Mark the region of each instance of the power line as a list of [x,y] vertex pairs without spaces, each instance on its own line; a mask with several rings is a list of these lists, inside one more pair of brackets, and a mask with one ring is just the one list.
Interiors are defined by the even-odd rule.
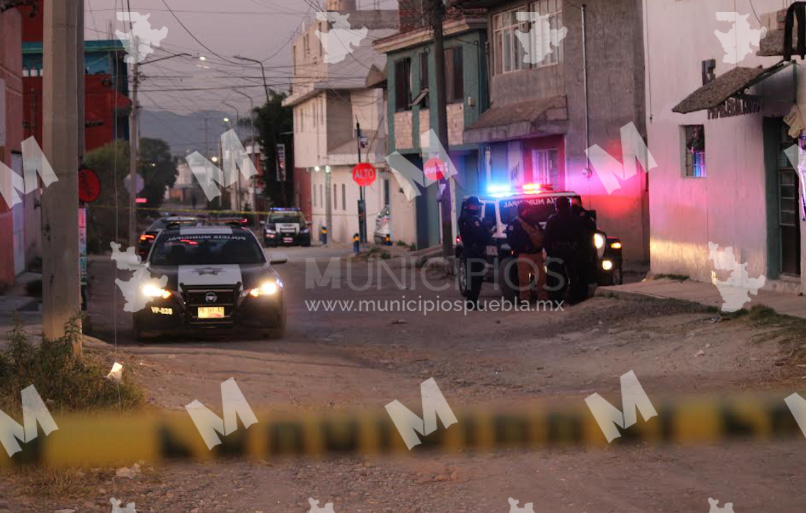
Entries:
[[162,2],[174,18],[187,33],[199,44],[205,49],[213,55],[229,63],[238,64],[220,55],[207,46],[192,33],[184,24],[181,20],[172,9],[171,9],[166,0],[162,0]]

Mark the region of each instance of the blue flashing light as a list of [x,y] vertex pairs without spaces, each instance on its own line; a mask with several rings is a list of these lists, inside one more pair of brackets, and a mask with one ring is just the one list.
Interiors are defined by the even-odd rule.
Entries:
[[497,197],[509,195],[513,194],[513,191],[510,185],[493,184],[488,186],[487,191],[491,196]]

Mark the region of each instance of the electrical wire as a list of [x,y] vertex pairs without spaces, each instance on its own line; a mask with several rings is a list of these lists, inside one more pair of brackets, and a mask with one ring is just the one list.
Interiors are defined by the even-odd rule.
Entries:
[[187,33],[199,44],[206,50],[215,56],[227,62],[234,64],[239,64],[224,57],[219,54],[210,48],[206,45],[193,34],[181,20],[178,16],[171,8],[168,4],[166,0],[162,0],[162,2],[174,18]]

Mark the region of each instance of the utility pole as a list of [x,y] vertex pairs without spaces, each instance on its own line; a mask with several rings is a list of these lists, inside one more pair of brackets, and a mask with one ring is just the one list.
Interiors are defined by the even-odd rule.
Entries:
[[[241,183],[241,173],[238,173],[235,164],[235,155],[233,154],[226,156],[222,156],[222,158],[228,158],[231,165],[229,169],[236,173],[236,177],[237,179],[235,183],[236,195],[236,199],[234,207],[238,212],[242,212]],[[240,112],[236,107],[226,102],[221,103],[235,110],[236,115],[234,129],[237,138],[240,142],[240,137],[238,134],[240,127]],[[230,128],[233,128],[231,121],[230,123]],[[224,169],[228,169],[225,166]]]
[[[239,94],[248,98],[250,102],[250,114],[249,118],[250,124],[250,134],[252,153],[250,157],[257,169],[258,165],[259,165],[257,161],[259,157],[256,151],[257,145],[255,138],[254,125],[254,118],[255,114],[254,109],[254,103],[252,97],[236,89],[234,91]],[[256,182],[257,176],[252,177],[252,210],[257,213],[257,186]],[[255,223],[255,228],[259,228],[259,217],[256,213],[254,217]]]
[[129,246],[134,247],[137,243],[138,236],[136,226],[136,205],[137,163],[139,140],[138,118],[139,114],[138,91],[140,79],[139,70],[140,66],[164,60],[192,55],[188,53],[173,54],[166,57],[139,62],[139,39],[136,35],[132,37],[130,56],[134,60],[132,75],[132,110],[130,116],[130,148],[129,191]]
[[262,61],[255,59],[239,56],[237,54],[234,58],[241,60],[255,63],[259,65],[261,69],[263,82],[267,105],[270,103],[269,90],[266,79],[265,70],[264,66]]
[[139,139],[138,128],[138,110],[139,58],[136,53],[139,48],[139,42],[137,36],[133,36],[132,44],[134,59],[132,77],[133,82],[132,89],[132,107],[130,115],[130,153],[129,186],[129,219],[128,228],[129,234],[128,238],[130,247],[134,247],[137,243],[136,215],[137,175],[137,156]]
[[[79,123],[84,121],[78,98],[79,89],[77,72],[82,65],[79,61],[83,52],[83,25],[79,24],[83,10],[83,0],[46,1],[44,9],[43,68],[43,151],[59,180],[51,185],[42,194],[43,289],[42,314],[43,337],[52,340],[64,336],[66,322],[81,311],[80,289],[78,210]],[[81,355],[81,339],[73,347],[73,354]]]
[[[359,238],[361,244],[367,244],[366,231],[366,215],[365,192],[365,186],[359,186],[358,218],[359,224]],[[360,123],[356,120],[356,135],[357,141],[358,163],[362,163],[361,152],[361,142],[362,132],[360,127]]]
[[[442,0],[430,0],[430,17],[434,38],[434,53],[436,73],[436,99],[435,103],[437,120],[436,129],[438,139],[447,152],[449,148],[448,141],[448,132],[446,98],[445,65],[444,42],[443,22],[445,13],[445,6]],[[452,203],[452,195],[450,178],[444,176],[440,181],[441,192],[439,196],[442,228],[442,235],[443,257],[450,258],[453,254]],[[450,158],[446,153],[445,158]]]

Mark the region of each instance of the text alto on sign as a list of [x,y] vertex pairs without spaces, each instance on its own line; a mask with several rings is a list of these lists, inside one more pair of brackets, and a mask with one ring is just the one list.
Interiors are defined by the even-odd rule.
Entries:
[[377,173],[376,169],[371,163],[360,163],[354,167],[352,173],[354,182],[358,185],[364,187],[372,185],[376,179]]

